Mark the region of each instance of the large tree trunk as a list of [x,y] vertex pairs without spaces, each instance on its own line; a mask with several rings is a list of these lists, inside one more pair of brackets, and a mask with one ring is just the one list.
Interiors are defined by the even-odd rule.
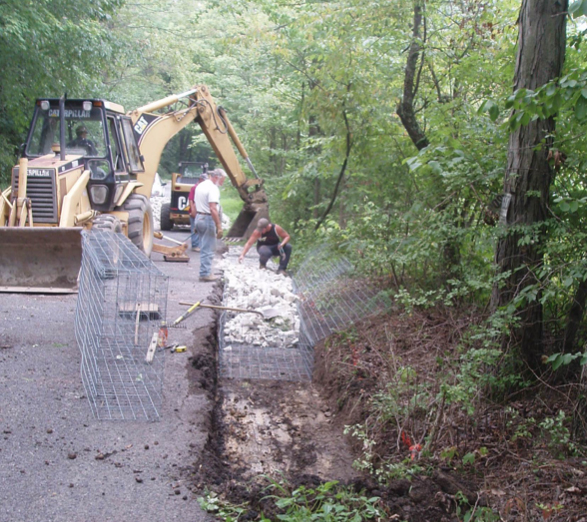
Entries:
[[[521,127],[510,135],[507,168],[504,181],[504,193],[512,195],[506,217],[506,229],[496,248],[496,262],[500,273],[507,276],[501,287],[494,287],[492,303],[494,309],[508,303],[530,285],[537,283],[536,268],[542,263],[542,228],[540,224],[546,219],[550,185],[553,179],[553,171],[547,160],[548,153],[555,124],[553,118],[546,120],[538,120]],[[565,56],[567,0],[523,0],[519,18],[519,36],[514,83],[514,91],[522,88],[535,89],[560,76]],[[520,311],[520,324],[511,333],[510,341],[519,347],[524,358],[534,368],[538,366],[542,349],[542,307],[538,299],[524,305]],[[520,245],[519,241],[525,234],[518,227],[526,225],[536,231],[533,241]]]

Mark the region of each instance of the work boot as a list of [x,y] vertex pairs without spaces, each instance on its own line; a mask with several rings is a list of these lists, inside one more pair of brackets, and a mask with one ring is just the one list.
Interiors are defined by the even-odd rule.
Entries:
[[286,276],[288,275],[286,271],[283,269],[278,269],[276,273],[278,275],[286,275]]
[[267,268],[266,265],[267,264],[260,263],[260,264],[259,268],[262,269],[262,270]]
[[218,280],[220,278],[217,276],[213,275],[209,274],[211,275],[204,276],[200,276],[199,280],[202,282],[213,282]]
[[192,247],[192,249],[191,250],[195,252],[200,252],[200,247]]

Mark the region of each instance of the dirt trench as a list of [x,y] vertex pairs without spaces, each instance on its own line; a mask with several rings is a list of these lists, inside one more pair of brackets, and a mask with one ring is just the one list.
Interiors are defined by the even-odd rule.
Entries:
[[[343,427],[336,423],[336,417],[327,401],[322,396],[318,385],[310,382],[218,379],[217,354],[217,321],[209,329],[205,328],[195,332],[195,345],[206,348],[192,358],[192,378],[214,398],[215,407],[212,413],[210,433],[204,456],[195,466],[196,486],[200,488],[221,484],[226,481],[239,480],[247,483],[262,475],[291,477],[314,476],[322,479],[346,481],[355,479],[358,475],[352,466],[353,460],[351,450],[342,434]],[[212,300],[221,301],[219,288]]]
[[[246,504],[251,509],[242,520],[257,520],[261,511],[267,518],[280,513],[273,501],[267,500],[269,484],[273,481],[288,484],[292,487],[303,485],[311,487],[330,481],[338,481],[369,497],[378,496],[388,517],[380,520],[400,520],[408,522],[457,522],[455,495],[461,491],[472,503],[479,502],[475,487],[452,475],[449,470],[438,469],[429,477],[416,477],[412,480],[396,480],[384,487],[353,468],[353,461],[359,454],[356,442],[344,435],[344,427],[360,418],[361,412],[341,407],[336,395],[336,386],[324,365],[318,365],[312,382],[266,381],[218,379],[217,354],[217,323],[194,332],[195,344],[199,348],[192,358],[192,379],[212,397],[215,405],[211,414],[208,440],[200,459],[185,468],[195,493],[213,492],[234,504]],[[325,346],[317,346],[316,358],[320,359]],[[218,287],[215,299],[220,303],[222,290]]]

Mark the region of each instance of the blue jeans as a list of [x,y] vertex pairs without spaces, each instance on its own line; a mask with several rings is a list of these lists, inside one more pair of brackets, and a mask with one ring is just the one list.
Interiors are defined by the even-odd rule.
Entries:
[[200,250],[200,277],[204,277],[211,274],[212,266],[212,262],[215,254],[216,244],[216,225],[211,215],[207,215],[197,214],[195,221],[195,227],[199,237]]
[[199,235],[196,233],[195,228],[195,218],[194,218],[190,216],[190,230],[192,235],[191,238],[191,247],[194,248],[199,247]]
[[261,265],[265,265],[271,257],[280,256],[279,266],[279,270],[286,270],[288,265],[292,250],[292,246],[288,243],[286,243],[283,248],[285,255],[283,259],[281,258],[278,247],[277,245],[270,245],[272,246],[264,245],[260,246],[257,250],[259,255]]

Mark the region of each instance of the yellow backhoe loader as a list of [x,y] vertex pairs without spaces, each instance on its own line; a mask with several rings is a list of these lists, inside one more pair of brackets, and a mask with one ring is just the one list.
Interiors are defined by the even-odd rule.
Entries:
[[[268,205],[263,185],[223,108],[216,105],[206,86],[199,85],[181,94],[167,97],[126,113],[121,105],[99,99],[40,99],[36,101],[33,117],[21,159],[13,169],[11,186],[0,194],[0,292],[69,292],[75,289],[81,261],[81,229],[95,227],[124,233],[137,247],[148,255],[157,248],[153,241],[153,217],[149,199],[163,149],[175,134],[194,121],[198,123],[244,202],[242,211],[227,236],[247,238],[252,233],[259,218],[268,216]],[[254,176],[250,179],[244,174],[233,147],[237,148]]]
[[170,192],[170,200],[162,204],[160,218],[160,226],[161,230],[166,231],[172,230],[175,225],[188,225],[190,224],[188,195],[195,184],[202,180],[201,176],[207,172],[209,164],[205,163],[186,161],[179,161],[179,172],[172,172]]

